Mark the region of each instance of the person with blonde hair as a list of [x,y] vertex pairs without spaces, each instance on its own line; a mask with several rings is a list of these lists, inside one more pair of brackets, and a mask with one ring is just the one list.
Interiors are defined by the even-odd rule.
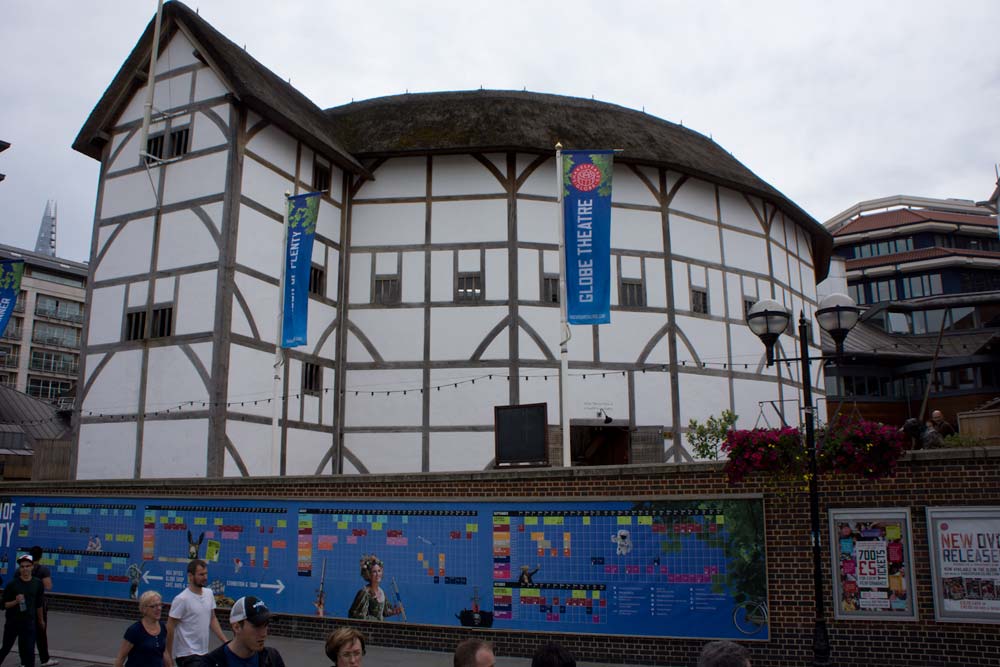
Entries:
[[161,620],[162,598],[158,592],[150,590],[144,592],[139,598],[138,602],[141,618],[126,630],[118,653],[114,661],[114,667],[170,667],[165,656],[167,632],[165,623]]
[[366,652],[366,636],[358,630],[348,627],[339,627],[330,633],[325,642],[325,653],[332,662],[334,667],[361,667],[362,659]]
[[372,554],[363,556],[360,562],[360,573],[367,583],[357,594],[349,609],[348,616],[355,619],[374,620],[382,621],[384,618],[403,613],[402,604],[392,605],[387,602],[385,591],[381,587],[384,569],[382,561]]

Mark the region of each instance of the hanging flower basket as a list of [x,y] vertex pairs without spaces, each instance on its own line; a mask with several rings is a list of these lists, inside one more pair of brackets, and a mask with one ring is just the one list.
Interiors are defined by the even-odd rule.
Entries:
[[855,474],[873,480],[894,476],[897,464],[905,449],[906,436],[897,428],[866,420],[850,420],[842,417],[817,433],[819,463],[821,471],[842,474]]
[[741,482],[747,474],[758,471],[771,473],[777,477],[785,479],[799,479],[804,471],[806,454],[802,442],[801,434],[797,428],[787,427],[774,429],[730,430],[721,448],[729,455],[724,469],[731,483]]

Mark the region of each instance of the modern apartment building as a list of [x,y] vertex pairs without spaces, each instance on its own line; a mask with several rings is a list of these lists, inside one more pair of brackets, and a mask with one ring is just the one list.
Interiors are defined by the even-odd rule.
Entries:
[[81,337],[85,308],[85,290],[88,273],[87,264],[66,260],[27,250],[0,244],[0,259],[24,259],[25,270],[14,314],[0,337],[0,384],[44,400],[58,402],[73,395],[78,372]]

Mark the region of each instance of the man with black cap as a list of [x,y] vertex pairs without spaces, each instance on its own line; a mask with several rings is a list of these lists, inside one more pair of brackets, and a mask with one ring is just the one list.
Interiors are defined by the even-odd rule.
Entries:
[[262,600],[252,596],[245,596],[236,601],[231,610],[229,619],[233,632],[233,639],[201,658],[198,667],[284,667],[283,659],[276,649],[265,646],[271,614]]
[[6,613],[2,646],[0,650],[0,665],[9,654],[15,641],[18,641],[18,647],[21,663],[24,667],[35,667],[35,654],[34,650],[36,627],[43,622],[41,618],[41,610],[39,604],[43,595],[42,582],[32,576],[33,560],[29,554],[23,554],[17,558],[18,568],[18,575],[11,580],[3,590],[2,600]]

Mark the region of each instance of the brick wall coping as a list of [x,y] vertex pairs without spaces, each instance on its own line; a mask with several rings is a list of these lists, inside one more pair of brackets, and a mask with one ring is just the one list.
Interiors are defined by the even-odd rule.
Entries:
[[[352,475],[232,477],[216,478],[176,478],[40,481],[0,481],[0,492],[37,495],[119,490],[141,486],[145,495],[162,488],[165,495],[177,495],[180,486],[185,495],[196,494],[202,487],[241,487],[252,481],[256,496],[269,487],[287,487],[291,485],[308,488],[322,486],[322,496],[329,497],[332,489],[362,484],[395,485],[443,482],[453,484],[495,482],[527,482],[540,480],[551,482],[562,480],[585,484],[588,479],[616,478],[621,480],[671,477],[688,474],[721,473],[724,461],[701,461],[695,462],[576,467],[569,468],[557,467],[512,468],[478,471]],[[987,446],[910,451],[905,453],[901,463],[1000,459],[1000,447]]]

